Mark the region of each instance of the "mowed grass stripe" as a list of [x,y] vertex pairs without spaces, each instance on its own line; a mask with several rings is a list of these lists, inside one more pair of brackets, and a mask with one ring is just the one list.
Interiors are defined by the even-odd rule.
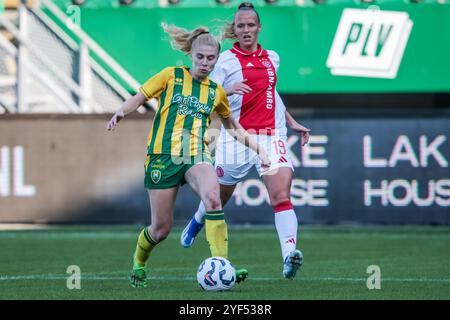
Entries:
[[[450,228],[445,232],[419,231],[406,232],[400,229],[398,233],[394,230],[376,232],[372,231],[364,232],[364,228],[358,231],[351,231],[347,234],[340,231],[308,230],[303,230],[300,225],[298,235],[299,239],[319,239],[327,239],[331,240],[340,239],[346,240],[374,238],[392,240],[413,239],[446,239],[450,240]],[[138,239],[139,229],[135,232],[125,231],[110,232],[99,229],[98,231],[50,231],[46,230],[34,231],[4,231],[0,232],[0,239],[85,239]],[[255,231],[243,229],[237,229],[229,228],[230,237],[237,239],[255,239],[278,238],[276,231],[270,227],[266,229],[256,229]],[[168,239],[180,238],[181,231],[177,229],[171,232]],[[205,238],[204,233],[202,230],[198,238]]]
[[[230,260],[238,267],[248,268],[250,274],[249,279],[243,284],[236,285],[231,292],[218,295],[209,295],[199,290],[195,277],[196,271],[202,260],[210,255],[203,231],[191,249],[181,248],[179,237],[181,228],[174,228],[173,233],[153,251],[149,263],[150,290],[134,290],[129,285],[131,258],[140,229],[139,225],[129,226],[72,226],[44,231],[0,232],[0,246],[2,254],[0,261],[0,299],[211,299],[390,299],[450,299],[450,250],[450,228],[430,228],[354,227],[300,227],[298,243],[305,256],[305,263],[294,281],[283,280],[279,241],[274,226],[242,228],[230,227]],[[365,272],[370,265],[379,265],[381,272],[381,290],[368,290],[365,283],[370,275]],[[65,274],[69,265],[80,266],[82,291],[67,290],[66,283],[72,274]]]
[[[33,275],[11,276],[0,276],[0,281],[36,280],[67,280],[70,275],[63,275],[49,274],[47,275]],[[295,281],[317,281],[350,282],[364,282],[368,280],[365,278],[354,278],[332,277],[303,277],[299,276]],[[381,278],[381,282],[431,282],[429,283],[437,282],[439,283],[450,282],[450,278]],[[126,276],[117,276],[87,275],[81,275],[81,281],[125,280],[128,280],[128,272]],[[181,276],[148,276],[148,280],[177,281],[196,281],[195,277],[191,276],[179,277]],[[277,281],[284,280],[279,277],[250,277],[247,281]]]

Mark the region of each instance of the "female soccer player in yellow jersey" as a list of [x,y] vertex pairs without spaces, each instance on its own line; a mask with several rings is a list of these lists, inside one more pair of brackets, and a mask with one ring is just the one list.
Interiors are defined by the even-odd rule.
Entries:
[[[143,230],[139,235],[133,261],[133,269],[130,281],[133,287],[147,287],[146,263],[153,248],[168,236],[173,223],[173,210],[179,186],[187,182],[200,197],[206,207],[206,235],[212,256],[219,256],[227,258],[228,252],[227,240],[228,234],[221,203],[219,186],[208,148],[205,142],[205,133],[210,123],[211,112],[216,112],[225,128],[240,142],[257,152],[264,167],[269,168],[270,162],[264,149],[259,147],[239,124],[231,116],[227,95],[222,87],[208,78],[209,73],[213,70],[220,53],[220,45],[217,39],[209,33],[207,27],[200,27],[192,31],[162,23],[163,30],[170,36],[172,47],[190,55],[192,60],[192,68],[184,67],[168,67],[147,80],[138,93],[125,101],[106,126],[108,130],[113,130],[121,119],[135,110],[151,98],[158,98],[158,106],[148,138],[147,158],[145,164],[145,186],[148,190],[151,208],[151,225]],[[246,270],[237,277],[246,278]]]

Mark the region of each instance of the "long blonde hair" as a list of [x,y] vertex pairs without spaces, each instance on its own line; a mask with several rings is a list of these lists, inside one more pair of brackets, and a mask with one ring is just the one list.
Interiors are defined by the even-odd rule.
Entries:
[[209,33],[208,27],[202,26],[198,27],[194,30],[190,31],[184,28],[162,22],[161,27],[163,28],[164,32],[168,34],[170,38],[170,43],[173,48],[189,54],[197,47],[201,45],[207,45],[211,46],[216,47],[219,54],[221,49],[220,42],[213,35]]

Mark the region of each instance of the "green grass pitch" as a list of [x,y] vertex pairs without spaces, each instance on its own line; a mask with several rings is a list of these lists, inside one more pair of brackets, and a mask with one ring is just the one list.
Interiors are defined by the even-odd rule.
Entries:
[[[136,226],[76,226],[27,231],[0,231],[0,299],[106,299],[213,300],[241,299],[256,300],[355,299],[450,299],[450,227],[299,226],[298,247],[304,252],[305,262],[294,281],[283,279],[281,273],[281,258],[278,240],[274,226],[259,227],[229,227],[229,259],[238,267],[246,267],[249,271],[249,277],[243,284],[237,284],[230,292],[208,293],[201,291],[195,280],[196,269],[209,252],[203,231],[190,250],[182,248],[179,243],[180,228],[174,228],[170,236],[153,251],[149,265],[149,287],[145,289],[132,289],[128,282],[132,254],[140,228]],[[71,265],[78,265],[81,271],[81,289],[69,290],[66,285],[68,276],[67,268]],[[367,279],[370,275],[367,271],[369,265],[379,265],[381,273],[381,288],[369,290],[366,285]]]

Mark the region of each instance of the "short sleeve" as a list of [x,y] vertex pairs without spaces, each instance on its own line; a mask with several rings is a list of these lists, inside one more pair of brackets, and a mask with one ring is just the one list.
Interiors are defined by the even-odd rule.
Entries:
[[271,50],[267,53],[269,53],[269,57],[272,62],[274,66],[276,71],[278,71],[280,64],[280,58],[278,54],[274,51]]
[[211,79],[222,86],[224,84],[227,74],[225,67],[223,56],[223,54],[221,54],[218,61],[215,66],[215,67],[211,73],[210,72],[209,78]]
[[230,108],[227,96],[225,90],[219,85],[218,84],[217,91],[217,102],[214,111],[222,118],[228,118],[232,115],[231,114]]
[[146,81],[139,89],[139,90],[146,98],[148,100],[152,98],[158,98],[165,87],[170,77],[173,73],[173,67],[169,67],[164,69]]

